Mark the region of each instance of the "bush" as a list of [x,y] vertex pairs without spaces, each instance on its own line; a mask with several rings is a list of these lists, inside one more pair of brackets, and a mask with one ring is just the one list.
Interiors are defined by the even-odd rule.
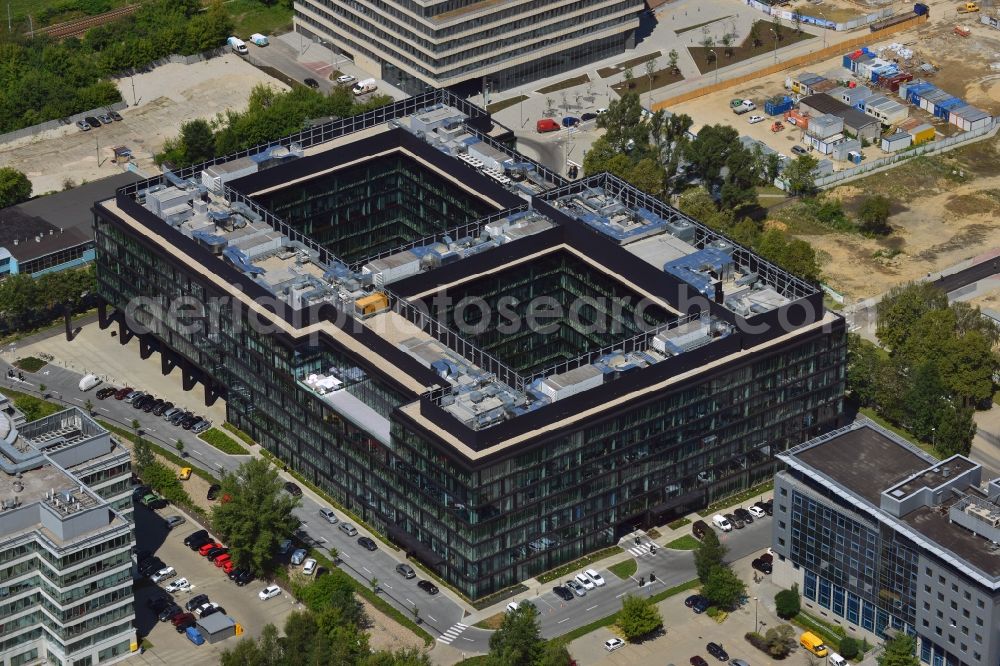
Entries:
[[714,619],[720,614],[720,610],[715,606],[710,606],[706,611],[706,615],[711,618]]
[[200,438],[207,443],[218,449],[224,453],[232,455],[249,455],[249,452],[242,446],[226,434],[217,428],[213,427],[201,434]]
[[839,646],[839,654],[846,659],[852,659],[858,656],[860,647],[857,640],[851,637],[846,637],[841,639]]
[[749,632],[745,634],[745,639],[756,648],[764,652],[768,652],[768,645],[764,636],[756,632]]
[[26,372],[35,373],[45,366],[46,362],[36,357],[30,356],[15,361],[13,365],[18,368]]
[[776,611],[779,617],[783,619],[790,619],[797,615],[801,609],[800,597],[797,585],[793,585],[792,589],[788,590],[783,590],[775,596]]

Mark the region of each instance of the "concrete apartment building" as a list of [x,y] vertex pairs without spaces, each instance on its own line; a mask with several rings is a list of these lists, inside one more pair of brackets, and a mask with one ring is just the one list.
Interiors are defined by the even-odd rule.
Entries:
[[774,537],[775,562],[774,582],[785,587],[798,583],[805,608],[812,614],[848,628],[848,634],[874,642],[894,630],[916,635],[920,661],[933,666],[993,666],[1000,658],[1000,481],[983,479],[982,466],[959,454],[941,462],[890,432],[864,419],[801,444],[777,456],[788,468],[775,476]]
[[[159,352],[164,372],[181,369],[185,387],[204,382],[208,400],[225,395],[229,420],[469,597],[478,598],[610,545],[639,525],[657,525],[773,476],[776,453],[841,424],[845,350],[843,318],[823,308],[822,292],[669,206],[606,174],[570,183],[495,139],[490,115],[443,89],[308,131],[280,142],[124,188],[112,199],[95,203],[101,326],[118,323],[120,339],[138,336],[142,355]],[[224,304],[217,317],[180,318],[170,304],[178,299]],[[547,302],[561,309],[544,327],[531,325],[533,305]]]
[[435,88],[460,86],[463,93],[481,90],[484,85],[493,92],[564,72],[620,53],[633,47],[644,0],[444,0],[295,0],[295,30],[328,42],[350,55],[361,69],[413,95]]
[[6,399],[0,402],[0,532],[0,664],[7,666],[42,663],[64,666],[86,666],[119,661],[136,649],[132,576],[131,468],[129,452],[112,439],[110,434],[80,410],[73,408],[27,423]]

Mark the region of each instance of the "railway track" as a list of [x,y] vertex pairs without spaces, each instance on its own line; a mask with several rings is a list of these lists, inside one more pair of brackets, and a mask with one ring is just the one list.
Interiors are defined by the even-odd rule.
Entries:
[[44,34],[59,39],[81,36],[91,28],[99,26],[135,12],[141,5],[137,3],[96,15],[52,25],[36,31],[37,34]]

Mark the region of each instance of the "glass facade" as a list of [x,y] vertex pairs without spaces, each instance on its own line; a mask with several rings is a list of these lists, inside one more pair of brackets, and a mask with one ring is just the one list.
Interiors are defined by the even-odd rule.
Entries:
[[263,206],[346,262],[353,262],[494,213],[496,209],[472,194],[447,182],[433,171],[422,167],[411,158],[402,154],[368,159],[361,165],[341,169],[298,185],[285,188],[257,198]]
[[[492,90],[502,90],[523,82],[578,67],[624,51],[631,43],[639,14],[645,6],[632,0],[575,0],[555,2],[530,0],[512,3],[468,2],[448,2],[425,6],[405,0],[301,0],[295,3],[296,24],[304,31],[334,40],[349,52],[361,54],[380,63],[384,80],[412,94],[422,92],[425,85],[451,85],[488,75]],[[525,58],[544,50],[561,46],[555,54]]]
[[[637,524],[671,515],[672,508],[698,506],[773,476],[773,454],[835,425],[842,413],[845,349],[843,333],[820,332],[792,339],[770,355],[749,355],[741,365],[695,378],[668,392],[652,394],[618,411],[581,423],[558,437],[526,445],[497,460],[474,464],[446,443],[424,435],[397,407],[417,398],[394,391],[386,378],[362,373],[348,351],[324,336],[308,345],[296,345],[232,319],[233,308],[223,309],[218,329],[196,334],[184,331],[168,310],[153,304],[135,312],[135,319],[150,329],[165,351],[178,354],[226,389],[228,418],[375,528],[402,543],[466,595],[478,598],[614,542]],[[163,251],[146,245],[122,222],[97,217],[98,289],[107,302],[121,309],[135,296],[216,297],[209,282]],[[350,377],[348,392],[391,422],[391,440],[387,443],[360,429],[299,381],[309,372],[333,367],[339,376]]]

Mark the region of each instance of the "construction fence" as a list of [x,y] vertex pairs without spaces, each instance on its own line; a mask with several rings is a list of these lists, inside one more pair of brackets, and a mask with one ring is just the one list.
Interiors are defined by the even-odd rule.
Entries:
[[[825,48],[788,59],[784,59],[744,75],[724,79],[717,83],[709,84],[653,104],[653,111],[662,109],[749,82],[756,81],[762,77],[786,70],[811,64],[821,60],[842,55],[846,51],[870,44],[874,40],[871,33],[840,41]],[[889,35],[903,31],[927,21],[927,15],[922,15],[879,31],[874,37],[880,40]]]
[[870,24],[893,15],[894,11],[891,7],[844,22],[836,22],[813,16],[798,14],[792,11],[780,9],[755,0],[747,0],[747,5],[768,15],[793,23],[797,20],[802,24],[814,25],[839,32],[848,31]]

